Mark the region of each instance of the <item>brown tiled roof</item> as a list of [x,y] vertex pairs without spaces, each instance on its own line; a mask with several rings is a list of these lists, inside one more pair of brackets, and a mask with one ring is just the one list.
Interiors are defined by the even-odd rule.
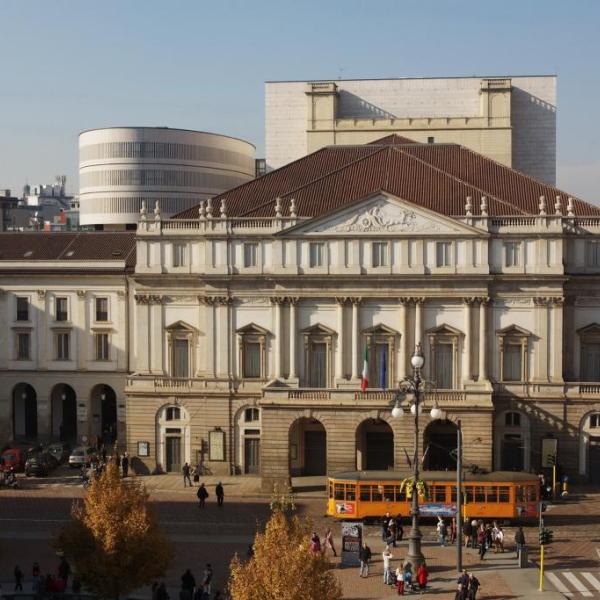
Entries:
[[55,260],[76,261],[124,261],[127,267],[135,266],[135,232],[6,232],[0,234],[0,261],[51,261]]
[[[289,200],[295,198],[298,216],[315,217],[383,190],[410,202],[449,216],[464,216],[466,196],[472,196],[473,214],[480,214],[481,196],[487,196],[489,216],[539,215],[539,196],[545,195],[549,213],[553,211],[555,197],[560,196],[564,213],[569,195],[555,187],[541,182],[456,144],[420,144],[394,134],[363,146],[332,146],[324,148],[259,178],[217,196],[213,201],[214,214],[219,214],[220,200],[226,198],[228,216],[274,216],[275,199],[281,196],[283,214],[289,214]],[[600,215],[600,207],[575,199],[575,211],[577,215]],[[179,214],[174,218],[197,218],[198,208],[191,208]]]

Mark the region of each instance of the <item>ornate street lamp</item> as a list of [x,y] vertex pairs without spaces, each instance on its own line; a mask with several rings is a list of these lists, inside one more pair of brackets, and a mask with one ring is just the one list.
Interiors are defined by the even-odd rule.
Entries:
[[[414,419],[414,449],[413,472],[414,481],[411,510],[412,524],[409,536],[408,554],[405,559],[412,564],[413,572],[425,561],[421,548],[422,535],[419,529],[419,505],[417,483],[419,479],[419,424],[418,420],[423,410],[423,394],[425,390],[425,383],[422,379],[421,372],[425,362],[420,343],[418,343],[411,358],[411,364],[413,371],[413,376],[404,379],[400,382],[394,406],[391,413],[394,418],[400,418],[405,414],[400,402],[406,398],[411,398],[410,412]],[[437,405],[432,411],[436,410],[441,412]]]

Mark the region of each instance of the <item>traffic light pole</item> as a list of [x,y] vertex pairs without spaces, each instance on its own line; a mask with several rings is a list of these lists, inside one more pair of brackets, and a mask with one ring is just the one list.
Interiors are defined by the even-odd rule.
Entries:
[[539,587],[539,592],[543,592],[544,569],[544,545],[540,545],[540,566]]

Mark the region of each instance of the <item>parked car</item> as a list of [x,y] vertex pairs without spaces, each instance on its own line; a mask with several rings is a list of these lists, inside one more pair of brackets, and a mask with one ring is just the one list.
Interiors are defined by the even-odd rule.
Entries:
[[40,476],[47,476],[52,470],[55,467],[56,459],[46,452],[39,452],[31,455],[27,460],[25,464],[25,474],[28,478],[33,475]]
[[12,467],[15,472],[21,472],[24,470],[26,459],[26,451],[20,448],[12,447],[4,450],[0,456],[0,469],[3,471],[7,471]]
[[95,448],[91,447],[86,447],[80,446],[73,449],[69,457],[69,464],[71,468],[75,468],[80,467],[84,465],[89,467],[92,461],[96,460],[97,454]]
[[45,446],[44,450],[55,458],[59,464],[67,462],[71,453],[71,445],[67,443],[63,442],[55,442]]

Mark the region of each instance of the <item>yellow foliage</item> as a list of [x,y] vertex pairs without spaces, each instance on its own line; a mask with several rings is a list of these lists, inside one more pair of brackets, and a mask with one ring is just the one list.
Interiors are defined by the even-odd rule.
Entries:
[[125,482],[120,476],[117,466],[109,464],[99,479],[94,479],[82,504],[73,504],[72,519],[65,527],[55,542],[55,546],[63,551],[79,576],[85,588],[95,593],[99,598],[118,598],[164,575],[173,555],[172,547],[160,529],[155,511],[149,505],[147,492],[141,486]]
[[257,533],[254,542],[254,556],[245,563],[234,557],[231,566],[230,590],[233,600],[338,600],[342,598],[341,588],[331,570],[329,560],[321,553],[310,552],[311,527],[309,522],[296,516],[288,520],[281,511],[275,511],[268,523],[264,533]]

